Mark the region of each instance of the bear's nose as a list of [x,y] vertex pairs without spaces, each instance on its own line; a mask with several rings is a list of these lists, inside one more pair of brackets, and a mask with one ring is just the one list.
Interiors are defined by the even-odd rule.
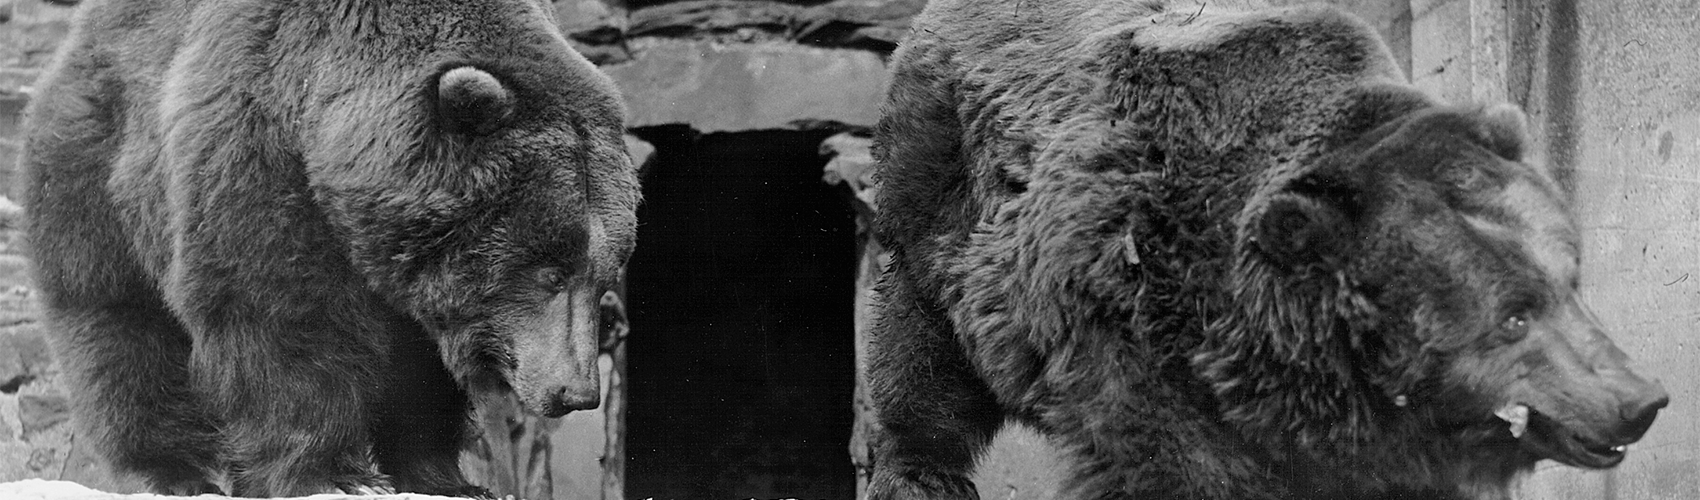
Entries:
[[1660,409],[1668,405],[1670,398],[1660,383],[1645,383],[1637,390],[1623,399],[1619,406],[1620,425],[1614,433],[1621,441],[1633,441],[1639,439],[1653,423]]
[[1671,402],[1671,396],[1664,392],[1663,384],[1649,382],[1634,376],[1629,376],[1629,381],[1618,381],[1617,422],[1605,432],[1615,444],[1628,444],[1634,442],[1652,426],[1652,421],[1659,417],[1659,411]]
[[556,390],[550,400],[547,407],[543,413],[547,417],[558,417],[574,411],[594,409],[600,406],[600,394],[595,390],[583,390],[568,386]]

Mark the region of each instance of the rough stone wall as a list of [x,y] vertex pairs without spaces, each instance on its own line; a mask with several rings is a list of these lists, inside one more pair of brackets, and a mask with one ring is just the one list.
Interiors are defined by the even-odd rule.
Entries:
[[26,91],[49,60],[58,42],[67,32],[71,8],[43,0],[0,0],[0,189],[0,194],[8,194],[16,183],[12,179],[18,152],[21,145],[18,140],[21,115],[26,99]]
[[641,58],[641,52],[626,44],[630,40],[650,38],[684,39],[732,43],[785,42],[821,47],[852,48],[888,53],[907,29],[909,19],[925,5],[924,0],[846,0],[824,1],[722,0],[696,0],[653,2],[624,2],[617,0],[561,0],[556,3],[563,29],[588,57],[600,64],[623,62]]
[[[0,220],[0,482],[26,478],[68,479],[99,488],[129,492],[135,486],[109,477],[87,454],[76,449],[68,424],[68,403],[60,388],[42,328],[38,323],[32,285],[29,281],[21,236],[15,219]],[[41,0],[0,0],[0,195],[16,195],[16,162],[21,145],[21,113],[27,101],[28,89],[52,55],[58,41],[66,34],[72,8]]]

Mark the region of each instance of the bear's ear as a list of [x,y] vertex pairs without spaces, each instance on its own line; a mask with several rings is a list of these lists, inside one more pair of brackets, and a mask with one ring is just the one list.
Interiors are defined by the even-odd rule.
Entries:
[[1500,157],[1513,161],[1523,161],[1527,139],[1526,115],[1516,106],[1509,104],[1498,104],[1486,107],[1480,112],[1481,134],[1484,146]]
[[506,120],[513,110],[512,93],[494,76],[487,72],[471,66],[461,66],[443,73],[438,79],[437,112],[445,130],[453,133],[484,135],[493,132]]
[[1351,215],[1356,209],[1355,195],[1336,182],[1319,183],[1314,180],[1302,180],[1273,194],[1250,222],[1251,243],[1272,261],[1288,269],[1296,269],[1314,265],[1336,267],[1345,253],[1349,252],[1355,233]]

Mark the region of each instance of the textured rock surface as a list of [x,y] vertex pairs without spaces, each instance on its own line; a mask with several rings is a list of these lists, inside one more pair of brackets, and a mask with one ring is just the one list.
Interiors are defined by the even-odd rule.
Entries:
[[634,57],[624,45],[625,40],[647,37],[656,37],[734,42],[783,41],[823,47],[854,48],[882,52],[890,52],[908,28],[909,19],[924,6],[925,0],[840,0],[836,1],[696,0],[657,2],[626,2],[595,0],[564,0],[556,2],[557,16],[566,32],[592,60],[601,63],[623,62]]
[[742,44],[650,39],[633,45],[639,56],[633,61],[604,67],[627,96],[629,128],[685,123],[704,133],[789,128],[799,120],[829,121],[869,127],[877,120],[877,105],[889,78],[878,55],[864,51],[816,48],[781,42]]

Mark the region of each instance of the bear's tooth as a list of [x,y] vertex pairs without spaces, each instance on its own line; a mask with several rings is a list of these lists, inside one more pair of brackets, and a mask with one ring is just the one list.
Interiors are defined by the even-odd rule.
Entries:
[[1526,430],[1529,418],[1529,408],[1525,405],[1515,403],[1506,406],[1496,411],[1494,415],[1510,423],[1510,431],[1514,438],[1520,438]]

